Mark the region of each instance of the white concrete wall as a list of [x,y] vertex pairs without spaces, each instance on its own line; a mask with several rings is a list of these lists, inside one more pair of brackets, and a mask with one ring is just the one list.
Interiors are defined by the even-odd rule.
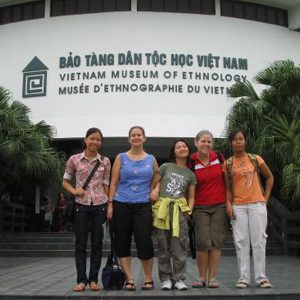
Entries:
[[[57,128],[57,137],[82,137],[88,127],[97,126],[101,128],[105,136],[126,136],[130,126],[137,124],[144,126],[148,136],[182,136],[193,137],[200,129],[209,128],[217,137],[223,134],[226,116],[231,103],[226,96],[225,90],[235,82],[231,77],[247,79],[251,81],[254,75],[277,59],[292,59],[299,65],[300,41],[300,34],[283,27],[245,20],[216,16],[166,13],[116,12],[57,17],[21,22],[0,26],[1,53],[0,58],[0,85],[12,91],[13,97],[23,102],[31,108],[31,116],[34,122],[43,120]],[[43,97],[22,98],[23,70],[36,55],[48,68],[47,95]],[[143,84],[157,86],[170,85],[181,86],[183,92],[114,92],[110,90],[110,84]],[[159,78],[110,78],[113,70],[145,70],[157,72]],[[113,54],[114,64],[106,66],[87,66],[85,56],[93,53],[98,54]],[[78,80],[61,80],[66,74],[79,73],[84,72],[105,72],[105,79]],[[129,51],[142,54],[142,65],[120,65],[118,60],[119,54],[125,54]],[[247,63],[247,69],[224,69],[223,61],[224,57],[244,59]],[[60,64],[61,57],[68,58],[70,52],[81,59],[80,67],[62,68]],[[58,90],[68,86],[81,86],[88,86],[89,93],[60,95]],[[155,52],[165,55],[165,65],[147,64],[146,54]],[[179,54],[191,58],[190,65],[171,65],[171,54]],[[210,67],[198,65],[197,56],[204,56],[208,58],[209,53],[213,56]],[[107,85],[109,92],[94,92],[94,86]],[[210,80],[195,79],[195,74],[209,73]],[[189,71],[193,78],[183,78]],[[222,81],[225,77],[230,81]],[[172,77],[166,78],[169,73]]]

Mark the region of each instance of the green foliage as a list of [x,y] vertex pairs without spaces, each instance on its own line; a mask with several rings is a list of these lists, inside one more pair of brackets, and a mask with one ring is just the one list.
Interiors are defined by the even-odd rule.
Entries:
[[28,116],[29,108],[19,101],[13,101],[8,90],[0,87],[0,179],[0,193],[7,188],[19,183],[23,179],[28,179],[34,182],[50,181],[56,178],[61,178],[62,173],[65,160],[63,155],[55,151],[50,144],[54,133],[54,129],[43,121],[33,125]]
[[256,75],[255,79],[256,83],[266,85],[265,89],[258,95],[249,81],[243,83],[239,82],[233,85],[229,90],[228,97],[235,99],[227,119],[226,133],[229,134],[235,127],[243,128],[247,134],[247,141],[248,151],[261,154],[265,159],[271,168],[274,174],[276,182],[280,189],[280,196],[282,201],[292,208],[300,205],[300,68],[296,66],[291,60],[278,61]]
[[291,163],[291,164],[285,166],[284,170],[283,171],[283,185],[281,191],[281,197],[284,199],[293,199],[298,200],[300,197],[300,164],[295,164]]

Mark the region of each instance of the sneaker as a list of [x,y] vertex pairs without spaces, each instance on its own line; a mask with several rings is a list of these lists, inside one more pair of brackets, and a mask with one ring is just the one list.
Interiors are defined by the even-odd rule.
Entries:
[[177,290],[187,290],[188,288],[185,283],[181,280],[180,280],[176,281],[176,282],[174,286]]
[[240,288],[241,289],[249,287],[248,286],[248,284],[247,283],[242,281],[238,281],[235,286],[237,287],[235,288]]
[[262,280],[264,281],[261,281],[259,285],[260,285],[261,288],[271,288],[272,287],[271,283],[267,280]]
[[171,290],[172,288],[172,281],[170,279],[166,279],[168,280],[164,280],[162,283],[161,288],[163,290]]

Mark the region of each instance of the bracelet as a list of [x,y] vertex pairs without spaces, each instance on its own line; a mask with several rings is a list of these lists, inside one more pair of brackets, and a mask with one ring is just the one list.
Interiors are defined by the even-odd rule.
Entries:
[[113,203],[113,200],[109,200],[106,202],[110,203]]

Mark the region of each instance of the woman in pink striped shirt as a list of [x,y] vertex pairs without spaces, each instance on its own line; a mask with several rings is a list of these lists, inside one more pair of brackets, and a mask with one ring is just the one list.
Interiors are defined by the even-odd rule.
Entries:
[[[110,172],[111,166],[109,158],[103,156],[98,153],[103,137],[101,131],[97,128],[90,128],[87,132],[84,140],[85,148],[83,152],[71,156],[68,161],[63,179],[63,187],[69,192],[75,196],[75,203],[74,226],[76,238],[75,247],[75,255],[77,274],[77,285],[72,289],[77,292],[81,292],[85,290],[88,283],[91,291],[97,291],[100,289],[98,283],[98,275],[101,263],[102,253],[102,226],[106,219],[106,209],[108,197],[107,196],[110,177]],[[89,223],[91,226],[91,252],[89,277],[86,273],[86,264],[87,256],[86,251]],[[87,187],[83,190],[83,186],[88,176],[96,165],[97,161],[100,163]],[[71,183],[72,176],[76,176],[76,184],[75,188]]]

